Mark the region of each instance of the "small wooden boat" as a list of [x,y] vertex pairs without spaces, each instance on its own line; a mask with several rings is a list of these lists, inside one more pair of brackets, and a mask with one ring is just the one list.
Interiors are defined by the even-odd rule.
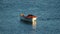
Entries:
[[33,15],[29,14],[26,16],[23,15],[25,14],[21,14],[20,17],[22,21],[27,21],[32,23],[36,22],[37,17]]
[[26,16],[23,15],[25,14],[21,14],[20,16],[22,21],[29,23],[27,24],[32,24],[32,28],[35,29],[36,29],[36,21],[37,17],[33,15],[29,14]]

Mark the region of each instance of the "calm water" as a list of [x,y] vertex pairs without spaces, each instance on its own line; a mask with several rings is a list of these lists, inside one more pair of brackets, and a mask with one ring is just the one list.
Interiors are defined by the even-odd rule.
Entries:
[[[60,0],[0,0],[0,34],[60,34]],[[22,13],[26,14],[24,15],[32,14],[37,16],[38,17],[36,23],[37,23],[35,31],[34,29],[33,29],[31,25],[25,24],[25,22],[21,22],[20,19],[20,14]]]

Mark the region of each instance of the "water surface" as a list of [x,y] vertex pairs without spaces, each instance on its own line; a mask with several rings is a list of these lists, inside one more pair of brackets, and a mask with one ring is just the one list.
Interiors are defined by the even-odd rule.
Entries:
[[[60,34],[60,0],[0,0],[0,34]],[[20,21],[20,14],[22,13],[26,14],[24,15],[32,14],[37,16],[38,17],[36,23],[37,23],[35,31],[34,29],[33,29],[31,25],[25,24],[25,21],[24,23]]]

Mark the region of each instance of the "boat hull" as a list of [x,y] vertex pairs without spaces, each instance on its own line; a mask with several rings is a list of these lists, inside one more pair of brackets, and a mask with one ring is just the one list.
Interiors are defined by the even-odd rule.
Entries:
[[26,18],[22,16],[20,17],[21,21],[30,22],[32,22],[32,18]]

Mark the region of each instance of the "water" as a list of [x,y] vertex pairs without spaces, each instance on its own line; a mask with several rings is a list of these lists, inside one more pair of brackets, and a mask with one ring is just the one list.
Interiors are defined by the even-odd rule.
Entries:
[[[60,0],[0,0],[0,34],[60,34]],[[38,17],[36,23],[37,23],[36,28],[37,29],[33,29],[31,25],[26,24],[20,21],[20,14],[22,13],[26,14],[24,15],[32,14],[37,16]]]

